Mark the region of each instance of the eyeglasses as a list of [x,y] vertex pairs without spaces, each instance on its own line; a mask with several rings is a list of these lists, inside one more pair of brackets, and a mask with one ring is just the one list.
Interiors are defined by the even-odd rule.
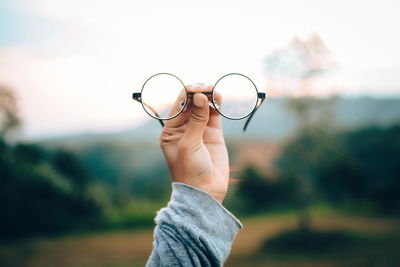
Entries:
[[[242,131],[245,131],[256,110],[259,108],[266,98],[266,94],[258,91],[257,87],[251,79],[244,75],[239,73],[230,73],[221,77],[213,86],[211,91],[201,92],[209,97],[209,106],[214,109],[222,116],[228,119],[237,120],[247,118]],[[141,103],[144,110],[152,117],[156,119],[164,126],[163,120],[167,120],[175,118],[184,111],[194,93],[188,91],[184,83],[175,75],[168,73],[159,73],[152,76],[145,81],[140,92],[133,93],[132,98]],[[178,108],[175,107],[178,103]]]

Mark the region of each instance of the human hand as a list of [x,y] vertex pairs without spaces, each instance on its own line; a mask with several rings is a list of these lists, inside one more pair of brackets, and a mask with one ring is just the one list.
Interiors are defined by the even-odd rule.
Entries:
[[[209,106],[207,96],[199,92],[212,91],[212,86],[208,86],[201,84],[186,87],[187,92],[194,92],[193,98],[189,98],[186,110],[176,117],[166,122],[160,137],[160,144],[166,159],[173,181],[187,184],[200,189],[208,193],[221,203],[227,194],[229,175],[229,162],[228,155],[222,131],[220,116],[218,112]],[[184,98],[184,92],[183,90],[175,103],[172,112],[175,112],[181,108],[179,104]],[[216,102],[220,105],[221,97],[216,94]]]

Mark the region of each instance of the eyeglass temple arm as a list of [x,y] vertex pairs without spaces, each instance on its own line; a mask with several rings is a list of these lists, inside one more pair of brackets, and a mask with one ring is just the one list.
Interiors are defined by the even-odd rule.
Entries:
[[[154,116],[160,117],[156,111],[150,106],[143,102],[142,103],[141,93],[133,93],[132,98],[133,100],[138,101],[138,102],[143,104],[144,105],[149,109],[156,115]],[[164,126],[164,124],[162,120],[158,119],[158,120],[160,123],[163,128]]]
[[261,92],[258,92],[258,100],[257,100],[258,102],[256,107],[254,111],[248,118],[245,123],[244,128],[243,126],[243,131],[246,131],[247,127],[251,120],[254,115],[259,107],[260,107],[265,100],[266,94]]

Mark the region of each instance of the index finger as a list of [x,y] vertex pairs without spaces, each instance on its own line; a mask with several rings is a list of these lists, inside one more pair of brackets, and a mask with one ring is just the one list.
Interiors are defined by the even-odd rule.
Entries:
[[[181,91],[172,107],[170,114],[169,112],[169,117],[173,116],[181,111],[182,111],[183,105],[185,105],[185,102],[187,98],[186,89],[186,87],[181,90]],[[179,115],[172,119],[166,121],[165,124],[166,127],[177,127],[183,124],[186,118],[180,114]],[[188,104],[187,102],[186,105]]]

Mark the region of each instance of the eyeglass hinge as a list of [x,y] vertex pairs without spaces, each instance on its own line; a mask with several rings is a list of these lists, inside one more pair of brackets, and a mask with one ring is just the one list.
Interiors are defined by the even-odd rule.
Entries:
[[142,101],[141,97],[141,93],[133,93],[132,98],[141,102]]

